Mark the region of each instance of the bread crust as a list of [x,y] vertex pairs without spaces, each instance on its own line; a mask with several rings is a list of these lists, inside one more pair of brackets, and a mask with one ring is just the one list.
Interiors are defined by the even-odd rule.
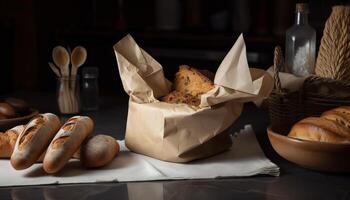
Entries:
[[101,167],[106,165],[113,161],[113,160],[116,156],[120,150],[120,148],[118,143],[113,137],[106,135],[104,135],[100,134],[102,135],[97,135],[91,138],[85,143],[81,146],[80,153],[80,159],[84,167],[91,168]]
[[350,130],[350,114],[345,114],[347,113],[340,112],[334,109],[334,110],[327,111],[323,113],[322,113],[321,117],[330,120],[335,121],[344,126]]
[[18,137],[24,129],[24,125],[18,125],[20,126],[16,126],[8,130],[4,133],[0,133],[0,158],[10,158],[12,154]]
[[321,117],[309,117],[302,120],[296,123],[292,128],[288,136],[301,139],[307,140],[324,142],[333,143],[350,143],[350,106],[342,106],[322,113]]
[[162,98],[162,101],[169,103],[182,103],[194,106],[198,106],[200,104],[200,100],[199,98],[194,96],[190,94],[186,94],[182,92],[177,91],[175,90],[170,93]]
[[11,156],[11,164],[16,170],[20,170],[25,169],[29,167],[36,162],[46,149],[50,142],[57,132],[60,126],[60,122],[59,118],[55,115],[51,113],[46,113],[44,114],[40,114],[29,122],[24,129],[17,139],[13,153]]
[[214,88],[214,83],[209,78],[204,75],[198,70],[194,68],[192,68],[186,65],[182,65],[179,67],[179,71],[175,74],[174,89],[177,91],[192,95],[193,96],[197,96],[207,92]]
[[91,133],[93,129],[93,122],[91,118],[84,116],[76,116],[69,119],[59,130],[47,149],[43,162],[43,166],[44,170],[48,173],[55,173],[61,170],[73,155],[79,148],[83,142]]
[[337,122],[329,120],[324,118],[315,117],[311,117],[303,120],[295,124],[292,128],[288,136],[295,138],[314,141],[334,143],[345,143],[350,142],[350,138],[345,137],[339,134],[339,132],[345,132],[344,128],[340,126],[341,127],[337,128],[339,124]]

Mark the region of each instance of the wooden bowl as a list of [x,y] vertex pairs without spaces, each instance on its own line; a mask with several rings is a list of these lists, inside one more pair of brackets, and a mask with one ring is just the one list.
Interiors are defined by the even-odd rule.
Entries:
[[269,127],[267,130],[269,139],[275,151],[281,156],[289,161],[306,168],[319,171],[332,172],[350,172],[350,144],[337,144],[321,142],[303,140],[289,137],[275,132]]
[[0,131],[5,131],[15,126],[24,124],[28,123],[30,119],[31,119],[39,113],[38,110],[32,109],[33,108],[29,109],[28,114],[24,116],[13,118],[0,120]]

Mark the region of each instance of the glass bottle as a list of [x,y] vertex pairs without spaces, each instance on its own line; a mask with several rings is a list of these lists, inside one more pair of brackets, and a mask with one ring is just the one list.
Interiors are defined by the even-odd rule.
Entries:
[[286,55],[285,61],[286,67],[286,71],[293,74],[297,76],[307,76],[314,73],[315,58],[316,50],[316,32],[308,23],[308,4],[302,3],[296,5],[295,24],[286,31]]
[[89,111],[98,110],[99,106],[99,97],[98,76],[98,68],[96,67],[84,67],[82,71],[82,95],[81,93],[82,109],[85,111]]

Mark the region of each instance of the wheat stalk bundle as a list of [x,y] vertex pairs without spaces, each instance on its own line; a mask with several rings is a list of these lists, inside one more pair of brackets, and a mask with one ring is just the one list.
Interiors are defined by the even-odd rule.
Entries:
[[329,18],[327,19],[320,46],[316,63],[315,71],[316,75],[326,78],[330,78],[343,81],[350,84],[350,6],[335,6],[332,8],[332,12]]

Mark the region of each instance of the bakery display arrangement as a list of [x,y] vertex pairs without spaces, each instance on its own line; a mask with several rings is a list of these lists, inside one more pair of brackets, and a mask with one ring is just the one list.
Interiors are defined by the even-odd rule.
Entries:
[[131,35],[127,35],[114,45],[114,49],[118,65],[119,74],[125,91],[129,96],[128,114],[125,135],[125,143],[127,148],[133,152],[168,162],[185,163],[215,155],[228,150],[232,145],[232,140],[229,128],[239,116],[242,111],[244,103],[264,98],[268,96],[272,88],[273,81],[271,76],[264,70],[249,68],[246,55],[246,50],[243,35],[240,36],[222,61],[215,74],[202,70],[196,67],[181,64],[173,82],[169,81],[164,75],[164,67],[139,46]]
[[287,130],[295,123],[303,118],[310,116],[317,116],[330,109],[342,106],[350,106],[350,84],[349,80],[350,68],[350,48],[349,44],[350,28],[350,6],[339,5],[332,7],[332,11],[326,22],[321,41],[315,66],[315,72],[306,77],[298,77],[285,72],[286,65],[282,51],[279,47],[276,47],[274,59],[274,63],[272,73],[275,80],[275,86],[273,91],[269,98],[269,110],[271,125],[273,127],[286,127]]
[[119,151],[119,145],[113,137],[106,135],[101,135],[91,136],[93,128],[93,122],[91,118],[84,116],[73,116],[62,125],[58,117],[50,112],[44,114],[40,114],[35,117],[25,125],[20,125],[8,130],[4,133],[0,133],[0,158],[9,158],[12,166],[17,170],[21,170],[29,168],[35,163],[42,162],[44,171],[48,173],[56,173],[63,169],[68,162],[72,158],[81,160],[82,166],[89,168],[93,168],[105,166],[113,160]]
[[350,154],[350,91],[349,73],[350,61],[349,50],[350,6],[333,6],[331,14],[327,20],[321,41],[314,73],[305,77],[298,77],[283,71],[286,67],[283,54],[280,47],[275,47],[274,58],[274,65],[270,70],[275,79],[274,88],[268,100],[269,107],[270,125],[268,129],[268,135],[271,143],[278,154],[290,161],[309,169],[332,172],[350,172],[350,163],[347,158]]

